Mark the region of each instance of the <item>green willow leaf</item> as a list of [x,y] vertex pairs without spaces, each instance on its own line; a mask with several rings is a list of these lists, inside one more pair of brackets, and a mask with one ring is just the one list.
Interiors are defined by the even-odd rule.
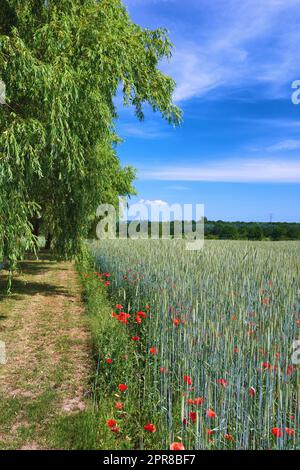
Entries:
[[5,256],[13,267],[26,247],[34,245],[35,237],[41,229],[44,234],[51,233],[55,250],[61,257],[72,258],[80,248],[81,242],[89,233],[99,204],[103,202],[117,203],[118,196],[134,194],[133,182],[136,172],[130,167],[122,168],[116,153],[116,144],[122,140],[116,135],[115,124],[118,115],[113,100],[122,86],[125,105],[134,106],[137,119],[144,119],[143,106],[147,103],[173,125],[180,124],[181,112],[172,102],[175,82],[158,69],[160,60],[171,57],[172,47],[166,31],[162,28],[155,31],[142,28],[132,22],[121,0],[47,0],[2,0],[0,23],[0,78],[6,85],[6,105],[0,105],[0,258]]

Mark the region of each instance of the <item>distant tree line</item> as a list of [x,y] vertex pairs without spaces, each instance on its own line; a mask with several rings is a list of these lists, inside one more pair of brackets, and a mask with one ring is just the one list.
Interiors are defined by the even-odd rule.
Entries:
[[[217,221],[210,221],[205,218],[204,233],[206,239],[235,240],[270,240],[274,241],[287,240],[300,240],[300,223],[287,223],[275,222],[271,223],[257,222],[228,222],[219,220]],[[142,233],[149,235],[155,233],[161,238],[165,238],[169,232],[171,238],[181,237],[191,230],[195,231],[196,227],[196,221],[188,224],[182,221],[172,221],[170,224],[165,222],[154,222],[146,221],[136,224],[136,231]]]
[[208,239],[231,239],[235,240],[239,239],[244,240],[272,240],[276,241],[285,240],[300,240],[300,223],[284,223],[276,222],[272,223],[254,222],[235,222],[213,221],[207,221],[205,223],[205,237]]

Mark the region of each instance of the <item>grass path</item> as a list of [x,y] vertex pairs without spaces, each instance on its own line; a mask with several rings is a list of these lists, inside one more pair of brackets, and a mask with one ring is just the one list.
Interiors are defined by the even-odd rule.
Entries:
[[90,388],[89,381],[93,368],[91,356],[91,343],[88,320],[81,299],[81,289],[73,263],[59,263],[43,259],[38,261],[27,261],[21,264],[21,270],[14,282],[12,295],[8,297],[3,292],[5,287],[4,280],[0,278],[0,340],[6,343],[7,363],[0,366],[0,449],[31,449],[68,448],[72,447],[69,428],[75,433],[77,419],[88,413],[89,403],[88,397]]

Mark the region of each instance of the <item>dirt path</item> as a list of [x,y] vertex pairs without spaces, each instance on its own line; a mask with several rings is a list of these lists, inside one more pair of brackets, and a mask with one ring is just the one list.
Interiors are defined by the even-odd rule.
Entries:
[[[88,320],[81,302],[81,291],[73,264],[69,263],[58,263],[45,260],[24,262],[21,266],[22,272],[15,278],[12,296],[0,295],[0,341],[5,342],[7,363],[0,366],[0,448],[21,448],[28,449],[56,447],[54,433],[55,423],[66,416],[82,412],[86,407],[86,398],[89,392],[89,376],[92,370],[90,338],[88,330]],[[3,278],[0,286],[3,292]]]

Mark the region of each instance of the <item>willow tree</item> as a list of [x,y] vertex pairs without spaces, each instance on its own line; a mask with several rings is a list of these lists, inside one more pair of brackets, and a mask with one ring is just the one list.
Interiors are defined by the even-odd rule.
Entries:
[[44,231],[51,231],[55,250],[63,257],[73,257],[87,233],[99,202],[116,202],[118,195],[132,194],[135,171],[130,167],[121,167],[116,151],[119,139],[115,131],[117,114],[113,98],[122,91],[125,106],[134,106],[137,119],[143,119],[143,107],[146,102],[172,124],[178,124],[181,112],[172,102],[174,83],[172,79],[161,72],[158,67],[160,60],[171,57],[172,46],[164,29],[147,30],[132,22],[121,0],[0,0],[0,78],[6,85],[6,103],[0,106],[0,249],[12,264],[21,256],[22,248],[34,245],[34,228],[42,222]]

